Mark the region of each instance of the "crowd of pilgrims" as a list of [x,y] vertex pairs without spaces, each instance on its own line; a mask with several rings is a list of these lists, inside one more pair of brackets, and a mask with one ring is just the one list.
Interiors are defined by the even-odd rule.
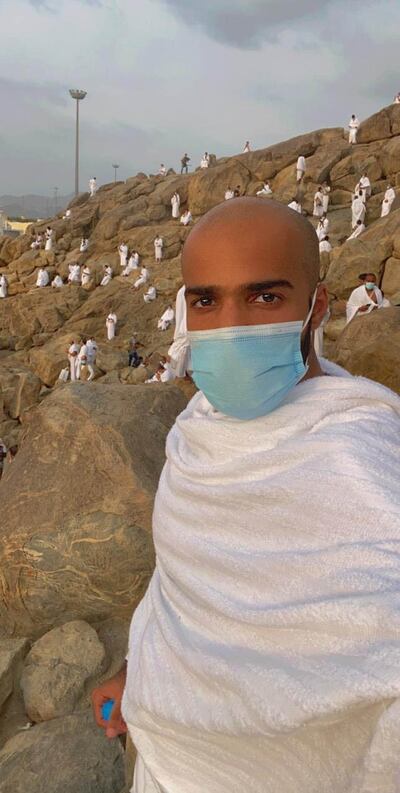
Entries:
[[[169,303],[156,323],[161,333],[175,324],[174,340],[166,357],[162,357],[155,374],[145,382],[169,382],[178,377],[185,377],[190,367],[190,353],[186,332],[186,307],[183,287],[177,294],[176,307]],[[157,290],[150,282],[151,275],[147,266],[141,266],[139,253],[136,249],[130,250],[126,242],[122,239],[118,247],[119,269],[117,274],[109,264],[105,264],[100,286],[105,288],[116,274],[125,277],[137,270],[137,277],[132,286],[135,291],[144,287],[143,299],[146,304],[157,300]],[[60,372],[59,380],[64,382],[84,379],[87,383],[94,379],[97,350],[96,339],[90,338],[72,339],[66,353],[66,364]],[[391,305],[377,285],[376,273],[360,273],[359,283],[350,296],[346,306],[346,319],[349,323],[353,318]],[[371,195],[371,183],[367,172],[363,171],[354,187],[351,206],[351,230],[347,240],[357,239],[364,231],[368,200]],[[332,249],[329,234],[330,223],[328,215],[331,188],[325,180],[318,188],[313,199],[313,216],[317,219],[316,232],[319,242],[320,253],[329,253]],[[71,262],[66,283],[87,286],[91,286],[93,275],[89,262],[82,265]],[[187,209],[181,213],[181,198],[176,190],[171,197],[171,217],[187,227],[193,220],[191,212]],[[56,274],[51,281],[46,267],[39,267],[36,280],[36,288],[52,287],[58,290],[66,285],[60,274]],[[129,352],[129,367],[148,366],[148,361],[140,355],[139,348],[143,346],[134,333],[130,341]],[[31,245],[32,249],[52,250],[55,242],[53,229],[49,225],[45,232],[37,234]],[[117,334],[118,318],[112,306],[105,320],[106,338],[111,343]],[[393,185],[388,181],[381,208],[381,218],[389,214],[396,196]],[[295,165],[294,179],[297,188],[301,186],[307,172],[307,158],[300,154]],[[157,265],[163,260],[164,239],[158,232],[154,239],[154,258]],[[349,122],[349,144],[356,145],[360,122],[354,113]],[[323,329],[329,318],[329,312],[315,336],[316,353],[323,354]],[[224,196],[226,201],[246,194],[239,184],[235,187],[227,186]],[[273,196],[273,190],[267,180],[255,195],[268,198]],[[0,298],[7,297],[7,279],[4,273],[0,275]],[[294,211],[304,213],[300,201],[295,195],[287,206]],[[11,453],[0,440],[0,473],[7,455]],[[181,159],[181,173],[188,173],[190,158],[186,152]],[[90,251],[90,239],[82,237],[79,250],[81,254]],[[204,169],[210,167],[212,157],[205,151],[199,166]],[[90,197],[94,197],[98,189],[96,177],[89,179]],[[157,175],[165,176],[169,173],[162,163]],[[72,216],[72,210],[68,208],[62,218],[69,220]],[[245,142],[243,153],[251,152],[250,141]],[[393,99],[395,104],[400,104],[400,92]]]

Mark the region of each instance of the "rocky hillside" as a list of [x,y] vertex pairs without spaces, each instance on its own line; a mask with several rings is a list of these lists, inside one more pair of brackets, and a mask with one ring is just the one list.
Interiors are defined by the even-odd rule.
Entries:
[[[312,223],[313,195],[324,179],[331,185],[330,236],[334,250],[321,256],[321,271],[330,292],[332,317],[326,329],[327,355],[356,373],[365,374],[400,391],[400,307],[392,307],[355,320],[345,329],[344,305],[361,271],[373,270],[391,303],[400,305],[400,203],[397,198],[389,217],[380,219],[380,207],[388,178],[400,191],[400,106],[392,105],[363,122],[357,146],[349,146],[342,128],[319,130],[258,151],[213,161],[211,168],[189,175],[147,176],[141,173],[123,183],[103,185],[92,199],[85,193],[70,203],[71,217],[51,219],[56,239],[53,251],[31,250],[32,238],[47,226],[47,221],[19,239],[0,238],[0,271],[7,275],[10,296],[0,302],[0,436],[8,446],[19,443],[19,452],[0,482],[2,517],[0,529],[0,636],[4,637],[0,647],[0,793],[6,793],[28,783],[31,793],[44,789],[39,760],[46,751],[46,784],[63,766],[69,769],[60,788],[46,786],[49,791],[121,792],[123,781],[122,755],[115,743],[110,745],[93,725],[88,710],[90,690],[100,678],[110,676],[125,658],[128,622],[152,572],[153,554],[151,535],[152,500],[163,461],[166,433],[191,393],[190,384],[141,386],[146,371],[128,369],[128,343],[134,331],[153,366],[169,347],[173,331],[158,332],[156,321],[181,285],[180,252],[189,230],[171,218],[170,196],[178,189],[182,210],[189,206],[195,221],[224,198],[226,187],[239,185],[242,193],[253,196],[268,178],[276,199],[287,204],[296,194],[295,163],[301,153],[307,158],[307,173],[297,196]],[[56,384],[70,340],[94,334],[99,345],[95,383]],[[142,290],[132,289],[136,274],[121,278],[117,248],[122,241],[138,251],[159,294],[154,303],[144,304]],[[39,266],[66,279],[69,263],[88,263],[95,277],[92,286],[34,289]],[[367,229],[359,239],[345,242],[351,230],[351,194],[364,169],[372,182],[372,195],[368,202]],[[106,342],[105,319],[112,307],[118,317],[118,334],[112,342]],[[164,261],[155,265],[153,242],[157,232],[164,237]],[[99,286],[105,264],[111,264],[116,275],[108,286]],[[87,253],[79,253],[81,236],[91,239]],[[28,731],[18,732],[27,721],[36,725]],[[86,763],[71,762],[74,753]]]

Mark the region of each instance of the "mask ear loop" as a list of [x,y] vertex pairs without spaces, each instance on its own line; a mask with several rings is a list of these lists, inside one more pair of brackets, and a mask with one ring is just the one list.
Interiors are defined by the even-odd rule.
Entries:
[[319,286],[320,284],[318,283],[313,294],[313,296],[310,309],[308,313],[306,318],[303,323],[302,330],[306,328],[309,323],[312,316],[315,305],[316,300]]

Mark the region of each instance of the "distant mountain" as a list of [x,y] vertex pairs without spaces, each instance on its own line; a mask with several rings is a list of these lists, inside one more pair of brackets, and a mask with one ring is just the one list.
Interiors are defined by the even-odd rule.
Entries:
[[54,196],[50,197],[29,194],[21,196],[4,195],[0,196],[0,209],[4,211],[9,217],[24,217],[28,219],[32,219],[52,217],[58,212],[66,207],[73,197],[73,194],[66,196],[57,196],[57,202]]

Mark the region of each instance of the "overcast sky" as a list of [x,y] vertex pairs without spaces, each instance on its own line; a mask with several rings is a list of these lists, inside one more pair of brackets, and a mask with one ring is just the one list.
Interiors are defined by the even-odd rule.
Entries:
[[140,170],[153,173],[162,162],[177,169],[180,157],[187,150],[196,166],[204,149],[221,157],[241,150],[247,138],[255,149],[319,127],[346,125],[352,111],[362,119],[389,103],[400,86],[398,35],[400,27],[400,0],[190,0],[0,0],[0,28],[2,32],[0,54],[0,194],[52,193],[55,185],[63,195],[74,188],[74,104],[67,91],[72,87],[83,88],[89,93],[81,106],[81,189],[85,189],[90,175],[96,175],[100,184],[113,179],[112,162],[120,163],[119,176],[124,179]]

